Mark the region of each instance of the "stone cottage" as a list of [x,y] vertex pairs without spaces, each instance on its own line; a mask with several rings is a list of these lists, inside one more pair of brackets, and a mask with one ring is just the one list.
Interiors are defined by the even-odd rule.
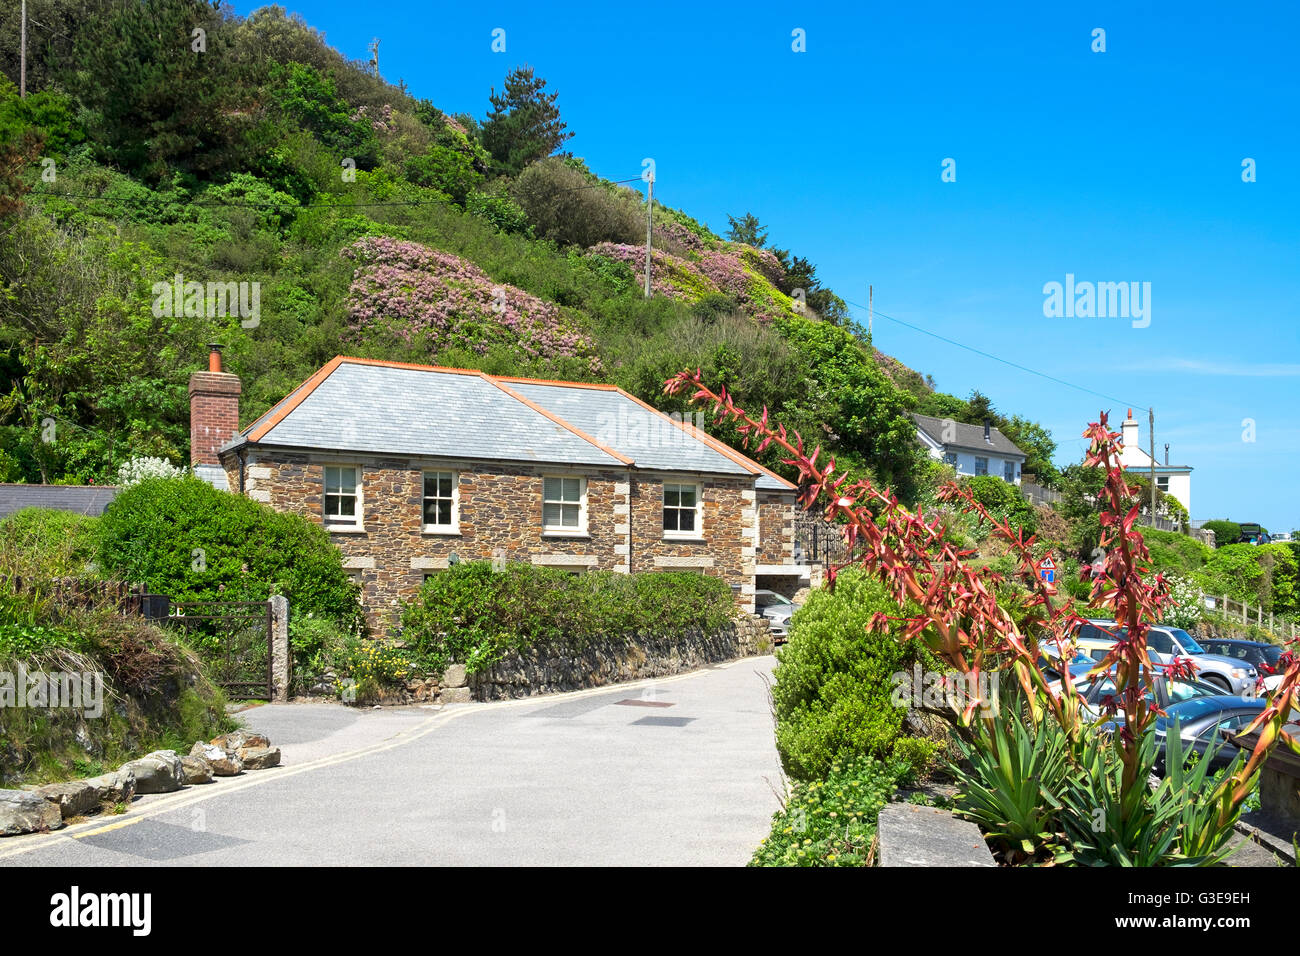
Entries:
[[661,413],[615,386],[508,378],[472,371],[338,356],[241,432],[237,427],[240,379],[222,370],[220,352],[214,348],[208,370],[190,378],[192,459],[196,473],[220,487],[310,518],[328,531],[362,590],[372,628],[391,626],[398,603],[413,596],[426,577],[463,560],[523,561],[580,572],[594,568],[630,573],[688,569],[722,578],[733,588],[739,607],[753,611],[755,588],[787,589],[808,581],[808,567],[795,563],[795,486],[687,422]]

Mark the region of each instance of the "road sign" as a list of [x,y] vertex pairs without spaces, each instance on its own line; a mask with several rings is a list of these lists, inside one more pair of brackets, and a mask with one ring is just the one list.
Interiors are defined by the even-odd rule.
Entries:
[[1051,557],[1048,556],[1038,563],[1038,572],[1041,579],[1046,583],[1054,583],[1055,570],[1055,564]]

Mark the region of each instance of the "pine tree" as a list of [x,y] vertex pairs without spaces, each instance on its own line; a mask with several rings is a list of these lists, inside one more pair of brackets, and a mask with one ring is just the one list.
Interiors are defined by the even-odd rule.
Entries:
[[490,97],[492,108],[482,127],[482,144],[490,154],[499,172],[514,175],[530,164],[555,153],[573,134],[568,132],[555,103],[558,93],[545,91],[546,81],[536,76],[532,67],[526,65],[510,72],[506,77],[503,92],[499,93],[493,88]]

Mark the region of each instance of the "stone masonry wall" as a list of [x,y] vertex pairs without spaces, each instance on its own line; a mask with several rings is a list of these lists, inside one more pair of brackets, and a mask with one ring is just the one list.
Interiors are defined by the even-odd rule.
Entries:
[[[738,605],[752,611],[757,522],[753,490],[749,478],[703,480],[701,540],[665,540],[662,528],[662,478],[616,470],[593,470],[581,473],[587,480],[587,529],[585,535],[544,534],[541,525],[543,475],[567,473],[564,469],[477,462],[424,461],[366,456],[347,457],[255,449],[249,454],[245,470],[245,494],[278,510],[297,512],[322,525],[324,466],[338,464],[360,466],[361,530],[330,529],[331,538],[344,554],[345,565],[360,582],[371,631],[381,635],[397,623],[398,604],[414,596],[427,574],[446,567],[453,552],[461,561],[501,559],[572,568],[643,572],[697,568],[739,587]],[[450,470],[458,473],[459,533],[424,531],[422,513],[423,473],[427,470]],[[232,489],[239,489],[238,458],[227,454],[224,464]]]
[[771,641],[766,620],[740,613],[735,621],[719,632],[707,634],[693,629],[671,640],[613,639],[592,645],[575,654],[555,648],[512,655],[480,674],[470,675],[469,684],[474,700],[491,700],[569,691],[621,682],[664,676],[696,669],[712,663],[771,652]]
[[795,529],[795,499],[793,494],[778,494],[759,492],[757,500],[759,528],[757,564],[792,564],[794,559]]

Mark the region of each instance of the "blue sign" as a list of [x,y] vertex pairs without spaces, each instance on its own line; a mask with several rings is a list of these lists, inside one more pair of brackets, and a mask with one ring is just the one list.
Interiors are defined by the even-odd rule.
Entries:
[[1050,556],[1045,558],[1039,563],[1038,568],[1040,578],[1046,583],[1054,583],[1055,567],[1054,562]]

